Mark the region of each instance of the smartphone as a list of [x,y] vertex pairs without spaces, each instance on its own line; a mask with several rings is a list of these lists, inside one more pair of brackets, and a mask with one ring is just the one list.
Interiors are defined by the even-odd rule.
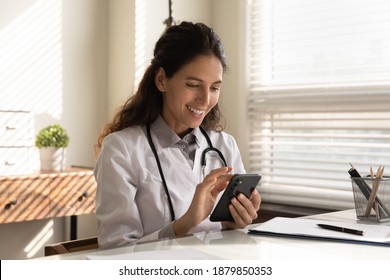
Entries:
[[232,178],[213,211],[210,216],[210,220],[214,222],[219,221],[234,221],[229,210],[228,206],[231,202],[232,198],[240,193],[244,194],[245,196],[249,198],[252,192],[256,187],[261,178],[260,174],[235,174]]

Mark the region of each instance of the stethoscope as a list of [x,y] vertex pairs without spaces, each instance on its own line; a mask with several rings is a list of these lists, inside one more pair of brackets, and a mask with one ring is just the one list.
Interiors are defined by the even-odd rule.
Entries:
[[[162,181],[167,197],[172,221],[176,220],[175,219],[175,214],[174,212],[172,200],[170,196],[168,188],[157,152],[154,143],[153,143],[150,131],[150,124],[146,125],[147,137],[150,146],[156,160],[159,171]],[[205,137],[207,141],[209,147],[204,150],[203,151],[201,157],[201,164],[203,169],[206,165],[206,154],[209,152],[216,152],[224,164],[225,167],[227,167],[227,163],[221,151],[214,147],[213,146],[211,141],[206,131],[201,127],[199,127],[202,133]]]

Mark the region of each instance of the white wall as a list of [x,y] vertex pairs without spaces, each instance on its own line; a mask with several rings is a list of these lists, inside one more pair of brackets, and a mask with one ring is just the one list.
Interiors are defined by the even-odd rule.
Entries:
[[[104,123],[112,118],[114,112],[132,93],[139,77],[142,73],[140,66],[150,61],[154,44],[164,29],[163,21],[168,17],[168,1],[154,0],[0,0],[0,73],[1,75],[2,43],[22,38],[23,45],[33,41],[36,45],[37,54],[27,52],[30,57],[35,55],[36,60],[30,61],[31,65],[26,66],[25,60],[21,60],[19,69],[28,69],[25,74],[16,73],[11,77],[15,84],[4,91],[0,84],[0,107],[9,106],[29,106],[35,113],[35,132],[45,125],[57,120],[66,127],[71,139],[68,154],[68,164],[94,166],[93,146],[97,136]],[[242,106],[244,100],[241,96],[244,90],[240,85],[243,78],[243,45],[240,21],[243,0],[175,0],[173,7],[173,15],[175,20],[201,21],[214,27],[224,42],[227,52],[230,71],[224,78],[222,105],[229,122],[228,129],[236,138],[239,145],[244,145],[245,134],[241,132],[243,121],[241,112],[237,105]],[[69,226],[68,218],[18,223],[0,225],[0,259],[20,259],[43,256],[43,245],[61,241],[68,238]],[[96,225],[93,215],[79,216],[78,238],[90,236],[96,234]],[[43,18],[47,20],[51,18],[56,21],[52,29],[46,29],[51,24],[45,21],[34,28],[34,24]],[[49,42],[42,43],[45,38],[52,39],[51,43],[56,44],[56,53],[50,53]],[[37,252],[26,251],[27,244],[36,244]],[[38,243],[36,237],[42,235],[42,230],[47,233],[46,240],[41,238]],[[22,48],[21,53],[15,53],[13,57],[22,57],[27,50]],[[17,31],[8,31],[19,22],[21,25]],[[40,67],[42,57],[46,58],[46,67]],[[51,67],[55,70],[48,72],[42,70]],[[46,12],[54,4],[52,14]],[[41,69],[42,73],[38,73],[29,69]],[[138,16],[134,17],[136,8]],[[57,13],[60,17],[53,17]]]
[[[28,109],[34,111],[35,135],[42,127],[54,122],[60,122],[68,131],[71,143],[68,149],[67,165],[93,166],[94,162],[93,146],[106,114],[107,78],[107,28],[108,17],[107,12],[108,4],[107,0],[15,0],[1,0],[0,8],[0,107],[4,109]],[[6,224],[0,225],[0,259],[21,259],[43,255],[43,245],[64,240],[68,235],[67,218]],[[96,234],[96,225],[93,217],[81,216],[79,236]],[[36,244],[32,250],[28,245]]]
[[62,122],[69,132],[71,139],[69,150],[68,165],[72,164],[84,166],[94,166],[94,154],[93,145],[104,121],[107,110],[106,105],[107,88],[108,38],[108,17],[107,13],[108,7],[107,0],[62,0],[63,6],[63,109]]
[[109,20],[108,25],[108,82],[108,90],[109,94],[106,97],[106,108],[108,113],[105,116],[105,121],[110,120],[117,107],[125,101],[125,97],[131,95],[131,87],[133,83],[134,72],[135,50],[134,38],[135,36],[135,19],[130,15],[134,15],[135,5],[135,1],[121,0],[115,0],[108,3],[108,16]]
[[246,99],[247,88],[246,87],[246,70],[245,59],[247,50],[246,48],[245,23],[246,1],[238,0],[212,0],[212,20],[211,24],[220,37],[224,44],[227,57],[227,61],[229,69],[224,79],[220,104],[227,118],[227,126],[226,131],[234,136],[238,144],[243,160],[245,166],[247,162],[247,139]]
[[[156,0],[116,0],[109,2],[110,15],[109,20],[110,25],[109,30],[110,47],[109,48],[109,81],[108,112],[107,116],[109,121],[116,111],[131,94],[133,94],[138,82],[142,75],[145,68],[149,63],[152,57],[154,45],[166,27],[163,22],[168,18],[168,1]],[[181,0],[179,1],[173,1],[173,16],[175,20],[200,21],[210,24],[211,14],[211,1],[207,0]],[[135,17],[128,17],[129,14]],[[134,15],[136,9],[137,15]]]

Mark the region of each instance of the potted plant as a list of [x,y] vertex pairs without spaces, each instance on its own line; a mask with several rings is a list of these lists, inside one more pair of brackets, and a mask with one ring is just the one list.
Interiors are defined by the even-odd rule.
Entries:
[[41,170],[44,171],[60,171],[64,170],[66,150],[69,144],[69,137],[65,129],[61,125],[57,124],[52,124],[40,130],[36,137],[35,146],[40,150]]

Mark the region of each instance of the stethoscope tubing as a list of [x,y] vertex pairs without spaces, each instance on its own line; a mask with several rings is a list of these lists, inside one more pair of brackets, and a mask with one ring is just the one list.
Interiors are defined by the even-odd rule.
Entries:
[[[161,163],[154,144],[151,135],[150,129],[150,125],[148,124],[147,123],[146,128],[148,142],[154,155],[157,164],[164,189],[166,193],[170,212],[172,222],[176,220],[174,211],[173,204],[165,178],[162,168]],[[206,131],[201,127],[199,127],[202,133],[205,137],[207,141],[209,147],[205,149],[202,153],[201,159],[201,163],[203,167],[206,165],[206,153],[212,151],[217,153],[222,161],[223,161],[225,168],[227,165],[227,163],[221,151],[216,148],[213,147],[211,140],[208,135]]]

